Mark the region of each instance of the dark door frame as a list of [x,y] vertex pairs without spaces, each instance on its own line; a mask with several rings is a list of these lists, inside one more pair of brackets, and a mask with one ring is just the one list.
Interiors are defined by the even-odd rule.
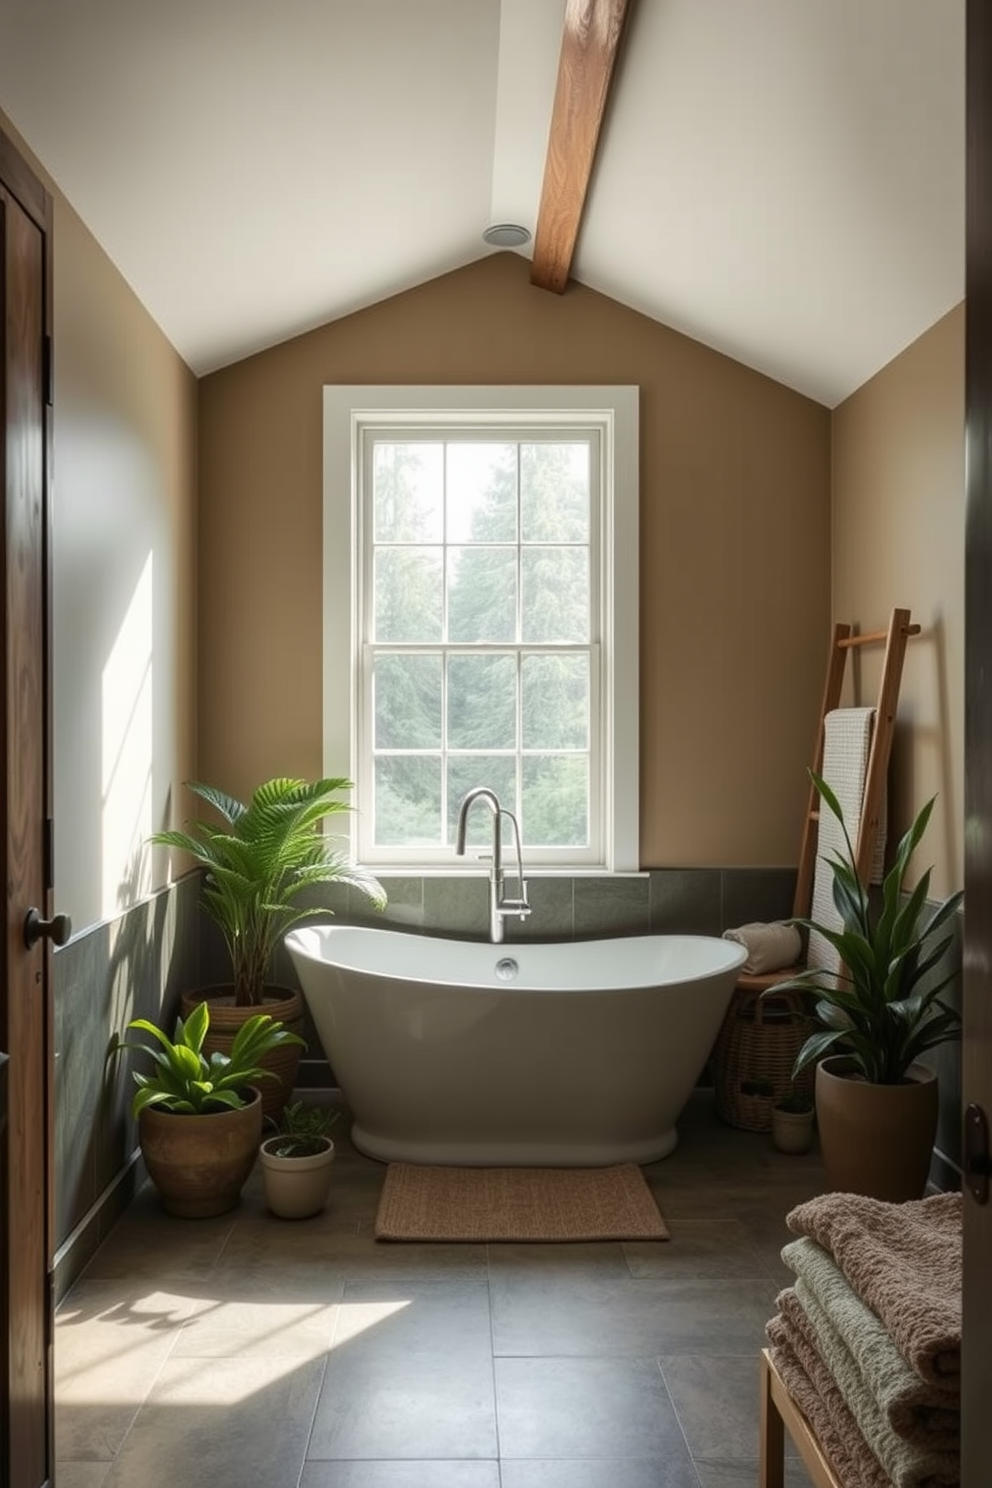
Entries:
[[[967,492],[965,554],[965,887],[963,1102],[981,1107],[992,1121],[992,9],[987,0],[967,0],[966,295],[966,393],[965,426]],[[987,1481],[989,1457],[987,1413],[992,1387],[992,1196],[983,1204],[971,1196],[966,1173],[963,1248],[962,1429],[962,1483],[978,1488]]]
[[[20,903],[21,882],[14,902],[9,903],[3,942],[5,966],[18,965],[18,980],[40,985],[43,1060],[42,1087],[31,1110],[41,1110],[44,1130],[41,1136],[43,1254],[37,1256],[38,1288],[31,1291],[45,1315],[40,1329],[44,1342],[41,1388],[44,1402],[38,1402],[38,1374],[27,1399],[18,1398],[16,1418],[11,1414],[12,1370],[18,1339],[11,1339],[8,1289],[12,1263],[10,1195],[13,1174],[8,1143],[15,1137],[13,1111],[0,1140],[0,1260],[4,1266],[0,1294],[0,1396],[0,1481],[11,1481],[11,1488],[47,1488],[55,1479],[52,1255],[54,1251],[53,1114],[54,1032],[51,952],[47,940],[33,952],[31,968],[25,971],[17,958],[28,954],[19,933],[26,906]],[[39,334],[38,403],[42,423],[40,511],[27,519],[36,522],[40,547],[13,553],[5,546],[5,590],[10,604],[12,564],[19,558],[40,559],[38,573],[22,574],[17,592],[36,582],[40,597],[39,656],[32,650],[40,683],[40,737],[10,739],[11,719],[4,713],[4,833],[10,839],[12,752],[41,750],[41,798],[37,821],[28,821],[24,852],[17,851],[18,862],[39,864],[24,881],[41,900],[37,907],[50,916],[53,867],[51,846],[52,790],[51,542],[50,537],[53,442],[51,409],[53,322],[53,203],[50,195],[8,136],[0,129],[0,179],[10,203],[7,210],[37,230],[40,239],[41,323],[33,322]],[[8,304],[6,293],[1,296],[6,320],[0,342],[4,347],[15,322],[23,321],[23,304]],[[4,656],[10,656],[12,632],[4,628]],[[27,1270],[29,1256],[18,1260]],[[4,387],[5,420],[8,394]]]

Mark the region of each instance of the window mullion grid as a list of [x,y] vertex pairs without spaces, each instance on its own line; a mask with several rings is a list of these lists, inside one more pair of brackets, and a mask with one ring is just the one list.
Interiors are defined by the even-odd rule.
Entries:
[[[597,727],[602,729],[604,670],[600,647],[606,642],[602,621],[603,606],[608,600],[609,581],[597,571],[610,544],[602,526],[604,518],[601,438],[592,439],[590,534],[586,547],[590,578],[590,632],[587,646],[562,646],[564,653],[585,651],[590,665],[590,681],[587,758],[590,775],[590,827],[598,838],[596,803],[602,796],[603,745],[609,755],[608,742],[597,737]],[[444,456],[442,465],[443,499],[442,556],[443,591],[440,766],[441,774],[441,851],[451,850],[447,834],[450,795],[448,733],[449,711],[448,664],[453,651],[484,655],[494,647],[487,645],[451,647],[449,621],[450,580],[449,569],[449,432],[441,431]],[[560,648],[522,641],[524,616],[522,506],[522,444],[526,437],[519,434],[514,438],[516,462],[516,590],[515,687],[516,691],[515,752],[516,808],[522,812],[524,773],[523,660],[529,655]],[[360,611],[367,641],[371,635],[375,617],[374,572],[374,495],[370,453],[364,462],[366,491],[362,509],[368,539],[362,544],[367,560],[361,564],[365,591]],[[362,770],[367,768],[373,789],[375,776],[373,675],[378,646],[369,641],[361,674],[364,697],[363,718],[367,741],[359,763]],[[432,643],[424,647],[410,646],[411,652],[434,650]],[[555,754],[555,750],[534,750],[534,754]]]

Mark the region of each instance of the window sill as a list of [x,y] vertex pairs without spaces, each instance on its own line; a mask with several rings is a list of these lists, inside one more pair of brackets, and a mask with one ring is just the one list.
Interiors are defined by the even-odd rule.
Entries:
[[[466,864],[436,865],[362,865],[376,877],[382,880],[405,878],[439,879],[444,878],[488,878],[490,870],[485,864],[471,860]],[[528,879],[574,879],[578,878],[645,879],[649,877],[649,870],[627,870],[615,871],[598,865],[557,866],[539,865],[529,866],[525,858],[523,865],[524,877]],[[516,877],[515,863],[508,857],[504,861],[503,872],[511,879]]]

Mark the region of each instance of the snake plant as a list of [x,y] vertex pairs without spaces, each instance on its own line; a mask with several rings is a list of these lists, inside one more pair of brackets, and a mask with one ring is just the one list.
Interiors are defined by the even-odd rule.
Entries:
[[910,893],[904,886],[911,857],[926,831],[935,797],[925,804],[900,842],[892,866],[884,878],[877,913],[857,871],[855,855],[838,800],[823,778],[809,771],[823,803],[840,822],[846,850],[830,857],[833,897],[842,925],[838,930],[804,917],[792,922],[817,931],[837,952],[841,966],[839,974],[812,968],[772,991],[797,990],[810,1000],[812,1020],[823,1026],[808,1036],[795,1060],[794,1075],[831,1053],[843,1053],[850,1058],[852,1072],[872,1083],[891,1085],[903,1083],[910,1065],[923,1053],[960,1033],[960,1017],[940,996],[954,979],[954,972],[926,985],[955,936],[948,924],[963,899],[962,891],[951,894],[930,913],[926,911],[931,872],[928,868]]
[[230,953],[236,1006],[261,1006],[275,950],[288,929],[314,910],[300,901],[310,887],[334,881],[346,883],[364,892],[377,908],[386,901],[381,886],[369,873],[346,860],[318,828],[326,817],[352,809],[339,795],[352,787],[349,780],[330,778],[311,781],[278,776],[259,787],[246,804],[213,786],[190,782],[188,788],[217,812],[221,822],[195,821],[187,829],[156,832],[150,841],[187,851],[207,872],[202,898],[204,908],[219,927]]

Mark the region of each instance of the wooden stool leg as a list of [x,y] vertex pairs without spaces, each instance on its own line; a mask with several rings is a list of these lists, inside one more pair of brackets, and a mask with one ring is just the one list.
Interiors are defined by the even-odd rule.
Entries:
[[763,1350],[760,1361],[760,1400],[759,1417],[760,1429],[759,1452],[759,1488],[784,1488],[784,1428],[782,1419],[772,1396],[771,1383],[771,1370],[767,1355]]

